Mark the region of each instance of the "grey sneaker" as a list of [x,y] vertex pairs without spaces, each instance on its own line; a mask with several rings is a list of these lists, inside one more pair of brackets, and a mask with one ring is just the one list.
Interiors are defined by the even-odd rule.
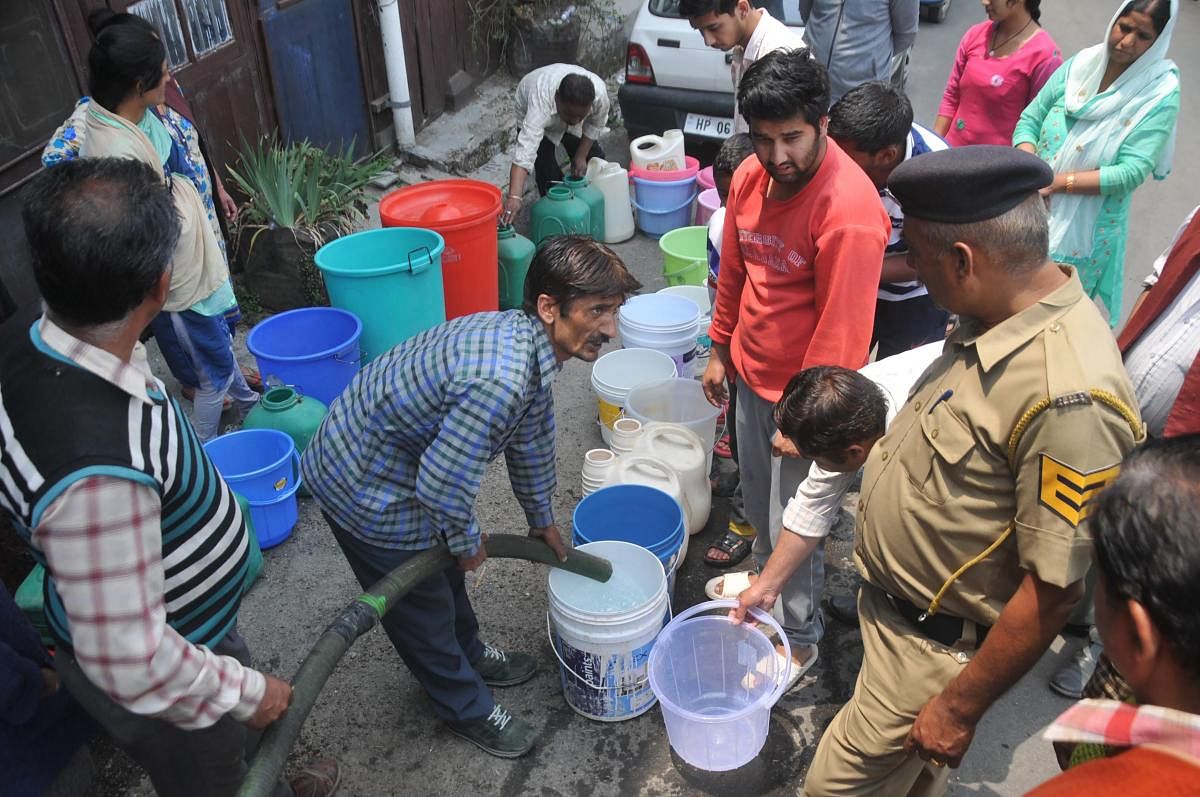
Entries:
[[1048,684],[1051,690],[1067,698],[1076,699],[1082,698],[1084,688],[1095,671],[1103,646],[1094,626],[1089,632],[1086,642],[1071,658],[1054,673]]
[[478,672],[486,684],[493,687],[504,687],[518,685],[531,679],[537,673],[537,662],[531,655],[517,652],[506,652],[485,643],[483,654],[472,663],[473,668]]
[[518,758],[531,750],[537,738],[537,732],[527,723],[511,714],[498,703],[486,718],[469,721],[447,723],[449,730],[459,736],[473,743],[489,754],[503,758]]

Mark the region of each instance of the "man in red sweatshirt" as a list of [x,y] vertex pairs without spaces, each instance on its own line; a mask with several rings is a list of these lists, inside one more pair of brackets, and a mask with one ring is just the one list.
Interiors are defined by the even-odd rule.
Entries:
[[[823,364],[858,369],[867,361],[880,268],[891,224],[868,177],[827,135],[829,88],[827,71],[804,50],[770,52],[747,70],[738,88],[737,104],[749,127],[757,158],[748,158],[735,173],[728,198],[721,258],[722,269],[710,331],[714,354],[704,376],[704,392],[715,405],[726,399],[725,378],[736,378],[739,397],[736,420],[746,513],[757,534],[753,551],[759,567],[767,560],[782,526],[782,510],[807,472],[810,463],[795,451],[773,451],[774,407],[789,379],[799,370]],[[818,607],[824,579],[822,547],[784,585],[780,603],[796,666],[804,672],[815,662],[824,624]]]

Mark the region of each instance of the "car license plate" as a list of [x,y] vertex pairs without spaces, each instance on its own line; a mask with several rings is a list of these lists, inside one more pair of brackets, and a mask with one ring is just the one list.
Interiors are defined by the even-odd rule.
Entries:
[[690,113],[686,117],[684,133],[702,137],[718,139],[728,138],[733,133],[733,119],[726,118]]

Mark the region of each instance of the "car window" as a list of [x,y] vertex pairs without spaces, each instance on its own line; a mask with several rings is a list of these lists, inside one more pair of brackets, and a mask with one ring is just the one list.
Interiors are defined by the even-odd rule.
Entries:
[[[766,8],[771,15],[777,19],[781,19],[789,25],[800,26],[804,23],[799,13],[798,4],[790,0],[751,0],[751,4],[757,8]],[[678,19],[682,17],[679,11],[679,0],[649,0],[649,11],[658,16]]]

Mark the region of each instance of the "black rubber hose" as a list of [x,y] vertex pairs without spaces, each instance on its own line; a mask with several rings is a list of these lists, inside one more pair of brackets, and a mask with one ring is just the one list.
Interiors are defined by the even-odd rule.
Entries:
[[[249,769],[239,792],[239,797],[266,797],[272,793],[282,771],[285,761],[321,691],[343,656],[357,638],[373,628],[401,597],[416,585],[435,574],[455,565],[456,559],[445,547],[438,547],[424,551],[387,574],[346,606],[326,629],[300,665],[292,681],[293,701],[282,717],[268,727],[249,765]],[[489,558],[516,558],[545,564],[604,582],[612,575],[612,566],[608,560],[571,549],[563,563],[541,539],[506,534],[489,537],[485,545]]]

